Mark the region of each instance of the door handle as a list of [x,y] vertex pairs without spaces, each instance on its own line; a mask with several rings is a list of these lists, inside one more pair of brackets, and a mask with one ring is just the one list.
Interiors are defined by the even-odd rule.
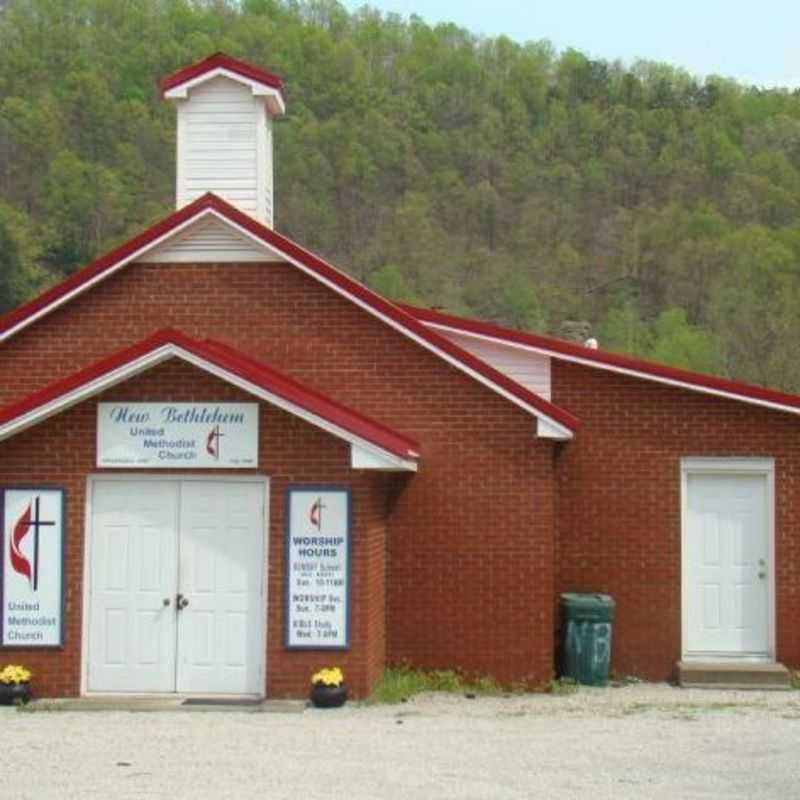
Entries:
[[162,600],[163,607],[169,607],[171,603],[171,601],[169,597],[167,597]]
[[182,593],[178,593],[176,597],[176,606],[179,611],[184,609],[185,607],[189,605],[189,600]]

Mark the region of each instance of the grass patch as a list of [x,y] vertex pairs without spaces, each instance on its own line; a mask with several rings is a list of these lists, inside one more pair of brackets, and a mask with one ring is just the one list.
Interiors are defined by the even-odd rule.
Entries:
[[796,690],[800,690],[800,671],[794,671],[791,675],[791,687]]
[[492,677],[484,676],[468,678],[454,670],[437,670],[429,671],[419,670],[406,666],[387,668],[369,698],[367,702],[390,704],[404,702],[422,692],[440,692],[457,694],[490,696],[500,694],[500,688]]
[[627,686],[639,685],[643,682],[638,676],[632,675],[620,675],[612,674],[609,681],[608,685],[614,688],[623,688]]
[[579,689],[579,684],[574,678],[566,677],[561,677],[551,681],[548,687],[548,690],[550,694],[562,696],[576,693]]

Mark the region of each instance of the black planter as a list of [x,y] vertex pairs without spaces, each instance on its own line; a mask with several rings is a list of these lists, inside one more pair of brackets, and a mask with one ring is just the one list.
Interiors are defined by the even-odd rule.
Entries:
[[333,686],[317,683],[312,686],[310,697],[312,704],[318,708],[333,708],[340,707],[347,701],[347,689],[345,685]]
[[31,687],[29,682],[25,682],[18,684],[6,684],[0,683],[0,705],[5,705],[26,704],[31,698]]

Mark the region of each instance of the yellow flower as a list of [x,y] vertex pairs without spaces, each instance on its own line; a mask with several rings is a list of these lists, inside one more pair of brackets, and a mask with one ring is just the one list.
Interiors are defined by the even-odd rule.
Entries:
[[31,680],[32,675],[30,671],[20,665],[7,665],[0,673],[0,682],[7,685],[25,683]]
[[328,686],[339,686],[343,683],[344,677],[341,669],[337,667],[331,668],[324,668],[314,674],[311,679],[313,684],[322,684]]

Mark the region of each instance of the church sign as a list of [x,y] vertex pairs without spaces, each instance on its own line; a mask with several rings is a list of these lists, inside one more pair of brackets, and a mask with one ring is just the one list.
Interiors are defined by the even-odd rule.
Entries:
[[127,468],[254,468],[258,466],[258,403],[160,403],[106,402],[98,404],[97,433],[97,463],[98,467]]
[[64,549],[64,490],[48,488],[0,488],[2,567],[0,574],[0,606],[2,613],[0,620],[0,645],[14,647],[50,647],[63,645]]
[[351,525],[350,490],[325,487],[296,487],[288,489],[286,513],[286,647],[301,649],[346,649],[349,645],[350,538]]

